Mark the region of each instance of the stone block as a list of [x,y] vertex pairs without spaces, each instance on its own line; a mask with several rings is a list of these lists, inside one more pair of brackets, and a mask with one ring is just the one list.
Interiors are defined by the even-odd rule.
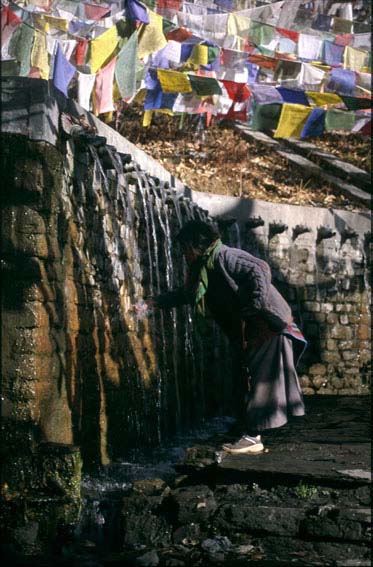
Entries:
[[243,499],[240,501],[224,504],[219,508],[214,518],[214,525],[218,531],[228,530],[234,533],[238,531],[243,531],[251,534],[260,533],[293,536],[298,535],[300,526],[304,518],[304,510],[301,508],[286,508],[274,506],[265,506],[249,504]]
[[324,362],[332,364],[336,364],[341,361],[341,357],[339,353],[334,351],[326,352],[325,351],[321,353],[321,357],[323,361]]
[[303,375],[299,377],[299,381],[302,388],[302,389],[311,387],[311,383],[310,379],[307,375]]
[[326,540],[346,540],[351,541],[366,542],[370,541],[370,531],[371,513],[369,509],[346,509],[342,510],[334,508],[324,514],[314,515],[310,515],[302,524],[302,531],[305,536],[312,538]]
[[353,335],[352,328],[343,325],[337,324],[331,329],[330,337],[336,339],[345,340],[349,340],[351,339]]
[[50,321],[48,312],[45,306],[41,303],[35,302],[25,303],[22,310],[9,310],[4,321],[4,328],[14,328],[12,329],[20,328],[49,327]]
[[369,340],[371,335],[370,327],[367,325],[359,325],[357,329],[357,336],[358,340]]
[[321,308],[320,303],[315,301],[311,302],[312,301],[305,301],[303,304],[303,308],[305,311],[316,312],[320,312]]
[[340,390],[344,385],[344,381],[340,378],[335,377],[331,379],[330,384],[331,388],[338,390]]
[[318,390],[319,390],[326,387],[327,381],[327,379],[323,377],[319,376],[314,376],[316,377],[312,377],[312,385]]
[[216,504],[213,493],[207,486],[201,485],[196,486],[185,487],[176,489],[171,492],[171,498],[178,524],[187,524],[192,522],[197,523],[205,523],[211,515],[216,511]]
[[336,312],[341,313],[339,312],[344,312],[349,313],[353,311],[355,311],[355,307],[353,304],[349,303],[337,303],[336,306]]
[[321,311],[326,314],[332,313],[334,309],[334,305],[331,303],[321,303]]
[[325,376],[327,371],[326,368],[327,367],[323,364],[313,364],[308,370],[309,374],[312,376]]
[[349,315],[345,314],[341,314],[340,316],[339,314],[339,320],[340,324],[344,325],[348,325],[350,322],[350,320]]
[[329,351],[333,351],[336,350],[337,346],[337,341],[333,339],[327,339],[326,343],[326,347]]
[[10,346],[13,357],[17,357],[23,354],[39,354],[45,356],[49,356],[54,352],[55,348],[54,342],[49,332],[47,327],[42,327],[40,328],[37,327],[33,328],[19,328],[17,334],[13,339],[12,343]]
[[314,389],[310,387],[304,387],[306,388],[302,388],[302,391],[304,395],[314,395],[316,393],[315,389]]
[[349,361],[354,360],[356,360],[356,356],[357,356],[356,352],[348,351],[342,351],[342,356],[343,360]]

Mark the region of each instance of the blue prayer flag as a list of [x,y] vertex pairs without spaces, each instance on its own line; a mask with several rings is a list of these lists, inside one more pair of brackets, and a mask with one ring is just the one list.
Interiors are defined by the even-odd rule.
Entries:
[[53,77],[53,82],[54,86],[62,92],[66,97],[68,96],[67,89],[75,73],[76,69],[66,58],[59,44],[57,50],[55,59]]

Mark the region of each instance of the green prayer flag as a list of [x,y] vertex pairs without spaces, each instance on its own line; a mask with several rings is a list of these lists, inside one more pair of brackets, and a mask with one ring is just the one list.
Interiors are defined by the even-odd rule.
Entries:
[[218,95],[222,95],[222,90],[217,80],[213,78],[206,77],[188,74],[191,84],[192,90],[199,96]]
[[340,95],[346,107],[349,111],[353,110],[366,109],[372,108],[372,99],[368,98],[351,97],[351,96],[344,95]]
[[282,108],[282,103],[270,103],[272,104],[254,105],[252,129],[258,131],[262,131],[276,129],[278,124]]
[[171,32],[172,30],[177,29],[178,26],[171,21],[165,18],[163,18],[162,21],[162,30],[164,35],[167,36],[167,34]]
[[355,112],[351,111],[344,111],[335,109],[331,109],[326,111],[325,122],[325,131],[340,130],[351,131],[355,123]]
[[28,76],[31,69],[31,53],[33,45],[35,31],[33,27],[25,24],[20,24],[14,31],[10,40],[8,51],[10,55],[16,59],[20,64],[19,76]]
[[211,63],[217,59],[218,56],[219,58],[220,52],[220,48],[216,46],[208,46],[208,63]]
[[251,20],[248,34],[248,38],[255,44],[259,46],[267,45],[274,39],[275,31],[274,27],[269,25],[253,21]]
[[138,68],[138,40],[137,33],[133,33],[126,43],[124,45],[119,53],[115,66],[115,77],[121,96],[125,99],[130,98],[136,91],[136,75]]

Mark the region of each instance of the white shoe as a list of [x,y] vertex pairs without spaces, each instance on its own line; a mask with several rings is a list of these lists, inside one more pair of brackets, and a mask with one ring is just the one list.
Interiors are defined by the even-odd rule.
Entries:
[[252,437],[247,435],[243,435],[236,443],[223,445],[223,450],[224,450],[233,454],[259,453],[264,451],[264,446],[261,440],[261,436]]

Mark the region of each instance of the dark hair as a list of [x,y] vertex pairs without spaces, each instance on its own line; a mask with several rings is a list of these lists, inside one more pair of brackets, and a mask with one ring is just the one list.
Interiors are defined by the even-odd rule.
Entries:
[[185,224],[176,237],[177,241],[182,245],[189,244],[198,249],[204,251],[211,244],[220,237],[218,229],[212,224],[197,220],[189,221]]

